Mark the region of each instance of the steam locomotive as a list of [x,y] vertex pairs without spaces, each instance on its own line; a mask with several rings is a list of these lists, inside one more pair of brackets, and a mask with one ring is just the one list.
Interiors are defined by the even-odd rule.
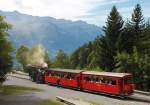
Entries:
[[33,65],[28,64],[26,68],[29,74],[29,76],[31,80],[32,81],[38,83],[45,83],[45,80],[44,78],[45,70],[48,68],[46,67],[41,66]]

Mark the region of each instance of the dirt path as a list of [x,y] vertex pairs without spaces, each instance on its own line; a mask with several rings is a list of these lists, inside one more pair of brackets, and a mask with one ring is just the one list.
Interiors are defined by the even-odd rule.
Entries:
[[[124,100],[119,98],[116,98],[104,95],[91,94],[91,93],[84,92],[68,89],[62,88],[58,88],[54,86],[49,86],[45,84],[37,84],[32,82],[28,80],[21,79],[14,77],[9,77],[7,81],[6,80],[5,85],[15,85],[31,87],[34,87],[45,90],[41,92],[30,93],[32,94],[26,94],[22,96],[19,98],[16,97],[16,99],[10,98],[10,102],[12,102],[13,101],[22,103],[21,102],[20,100],[25,100],[23,101],[29,103],[31,102],[33,104],[25,104],[28,105],[35,105],[39,100],[46,99],[56,99],[56,96],[67,97],[81,99],[87,101],[94,102],[98,103],[102,105],[150,105],[150,96],[147,96],[135,94],[132,96]],[[0,105],[4,105],[5,104],[0,104]],[[17,105],[15,104],[10,104],[13,105]],[[18,104],[21,105],[25,105],[23,104]]]

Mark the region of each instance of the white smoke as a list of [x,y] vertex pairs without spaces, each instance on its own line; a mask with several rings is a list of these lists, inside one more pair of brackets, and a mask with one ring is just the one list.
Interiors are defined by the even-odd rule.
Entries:
[[35,65],[33,66],[47,67],[48,66],[45,60],[46,58],[46,49],[45,51],[44,47],[41,47],[43,46],[39,44],[37,45],[32,47],[28,53],[27,56],[27,60],[28,64]]

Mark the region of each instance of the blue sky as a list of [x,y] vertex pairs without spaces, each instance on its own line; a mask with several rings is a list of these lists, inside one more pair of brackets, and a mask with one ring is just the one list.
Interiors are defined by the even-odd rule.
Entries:
[[110,4],[108,1],[108,4],[102,5],[101,4],[93,9],[93,10],[90,11],[92,15],[88,17],[88,15],[85,20],[89,22],[89,23],[93,23],[97,25],[101,25],[99,26],[105,25],[105,24],[107,17],[109,14],[113,5],[115,5],[120,13],[124,20],[130,19],[131,17],[131,15],[136,4],[139,3],[141,5],[144,16],[146,19],[149,18],[150,18],[150,0],[116,0],[117,1],[119,2],[112,2],[115,1],[115,0],[110,0]]
[[150,16],[150,0],[0,0],[0,10],[7,11],[12,11],[16,10],[22,13],[23,13],[35,16],[50,16],[59,19],[67,19],[75,21],[78,20],[82,20],[88,22],[86,23],[95,24],[101,26],[105,25],[105,22],[110,11],[113,5],[117,5],[116,6],[123,17],[124,20],[129,19],[131,18],[131,14],[133,10],[133,9],[137,3],[141,4],[143,12],[145,18],[149,18]]

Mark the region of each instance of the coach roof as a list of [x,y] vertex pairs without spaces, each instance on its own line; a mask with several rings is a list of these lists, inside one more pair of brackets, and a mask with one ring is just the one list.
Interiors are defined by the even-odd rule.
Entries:
[[70,69],[54,69],[52,68],[47,70],[52,71],[64,72],[77,73],[79,73],[83,71],[84,70],[80,70]]
[[90,71],[86,71],[84,72],[83,73],[83,74],[94,75],[106,76],[111,77],[125,77],[128,76],[126,77],[131,76],[133,75],[129,73],[120,73],[108,72],[104,72]]

